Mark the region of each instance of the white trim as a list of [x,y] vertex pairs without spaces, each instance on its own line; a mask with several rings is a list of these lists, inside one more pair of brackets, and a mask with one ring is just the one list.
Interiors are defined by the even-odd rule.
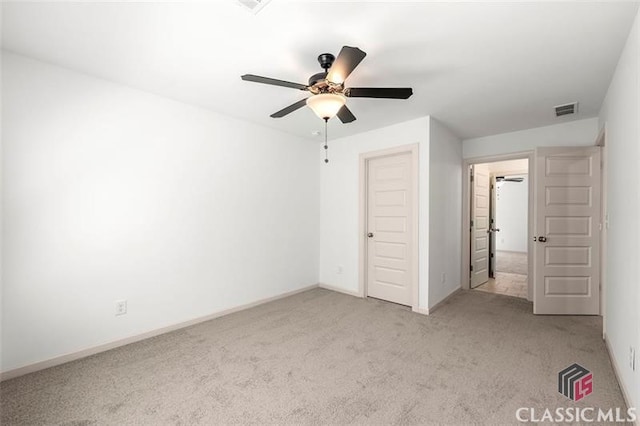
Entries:
[[607,235],[608,231],[607,226],[607,217],[608,213],[607,206],[607,179],[608,163],[606,137],[606,132],[607,124],[605,122],[598,135],[595,145],[601,147],[601,176],[600,185],[601,197],[600,222],[601,226],[600,231],[600,314],[603,318],[603,338],[605,333],[607,317],[606,316],[607,270]]
[[412,312],[417,313],[423,315],[428,315],[430,314],[430,310],[427,308],[412,307]]
[[201,317],[153,330],[107,343],[95,346],[59,356],[0,373],[0,381],[3,381],[83,358],[102,352],[150,338],[156,336],[217,318],[261,305],[270,302],[310,290],[318,287],[318,283],[295,290],[284,293],[232,308],[220,311]]
[[[621,375],[619,373],[620,369],[613,354],[613,351],[611,347],[610,343],[605,334],[604,338],[606,349],[612,365],[615,377],[618,383],[622,393],[627,408],[634,407],[631,402],[631,398],[629,396],[629,392],[624,383],[621,379]],[[636,425],[640,426],[640,417],[636,419]]]
[[319,283],[317,287],[325,289],[332,291],[360,298],[364,297],[359,293],[360,292],[343,289],[338,287],[323,283]]
[[533,187],[535,180],[535,172],[534,161],[535,151],[525,151],[507,154],[468,158],[463,160],[462,201],[462,257],[461,272],[462,290],[470,290],[470,275],[469,271],[470,259],[470,237],[469,233],[470,217],[470,166],[474,164],[489,163],[508,160],[523,159],[528,159],[529,204],[528,209],[528,291],[527,300],[533,301],[534,263],[534,249],[533,245],[534,225],[534,192]]
[[419,143],[362,153],[359,158],[359,281],[358,293],[360,297],[367,297],[366,286],[366,273],[367,243],[366,239],[367,227],[367,180],[368,160],[376,158],[406,153],[411,154],[412,194],[413,199],[412,206],[412,248],[412,272],[411,276],[412,294],[412,312],[423,313],[423,310],[419,308],[419,193]]

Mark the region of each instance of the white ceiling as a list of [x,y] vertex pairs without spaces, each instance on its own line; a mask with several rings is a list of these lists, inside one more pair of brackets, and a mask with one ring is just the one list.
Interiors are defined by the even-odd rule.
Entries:
[[[306,84],[308,77],[321,70],[315,58],[324,51],[337,54],[342,45],[358,46],[369,54],[347,81],[347,86],[411,86],[415,94],[408,100],[348,99],[348,105],[359,120],[346,126],[334,119],[330,124],[330,138],[344,136],[432,114],[464,139],[596,116],[638,7],[638,2],[517,2],[501,3],[421,2],[325,2],[273,0],[255,16],[233,1],[170,3],[162,2],[2,3],[2,48],[52,63],[306,137],[323,125],[307,107],[278,120],[268,115],[306,96],[301,91],[240,81],[240,74],[252,73]],[[579,115],[557,119],[553,114],[553,105],[579,100]]]

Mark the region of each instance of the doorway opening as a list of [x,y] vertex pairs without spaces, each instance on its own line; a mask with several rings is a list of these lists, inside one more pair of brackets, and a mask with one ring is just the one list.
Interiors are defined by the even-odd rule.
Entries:
[[470,256],[470,288],[474,290],[526,299],[529,299],[529,197],[530,184],[529,177],[529,158],[474,164],[470,166],[470,230],[471,234],[469,250]]

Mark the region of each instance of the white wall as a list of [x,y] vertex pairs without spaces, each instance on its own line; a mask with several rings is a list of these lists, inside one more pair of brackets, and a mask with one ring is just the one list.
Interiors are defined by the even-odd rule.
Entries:
[[429,146],[430,151],[429,160],[429,270],[430,274],[429,283],[429,308],[433,307],[453,292],[461,287],[461,231],[462,209],[462,142],[443,125],[435,119],[431,119]]
[[[3,315],[2,315],[4,300],[3,295],[4,291],[3,278],[3,261],[4,257],[2,253],[4,237],[3,226],[4,222],[3,215],[4,186],[2,168],[3,161],[2,130],[3,126],[2,125],[2,87],[0,83],[0,372],[2,369],[2,363],[4,350],[3,347]],[[0,55],[0,82],[2,81],[2,55]],[[0,19],[2,19],[2,13],[0,9]]]
[[[329,142],[330,163],[321,167],[320,204],[320,283],[351,293],[358,293],[359,213],[359,155],[363,153],[401,145],[419,144],[419,254],[420,258],[419,273],[419,306],[425,309],[428,305],[428,273],[429,209],[428,205],[429,187],[429,149],[428,145],[429,131],[429,118],[426,117]],[[342,272],[338,273],[338,268],[342,268]]]
[[510,177],[522,177],[524,182],[505,182],[497,187],[496,192],[496,227],[500,229],[496,234],[497,238],[496,243],[496,250],[501,250],[519,252],[527,252],[528,240],[528,175],[507,175]]
[[524,159],[509,160],[487,163],[490,173],[497,175],[524,174],[528,174],[528,159],[524,158]]
[[592,118],[562,123],[555,125],[477,138],[468,139],[463,142],[463,158],[471,158],[530,151],[538,147],[563,146],[575,146],[594,145],[598,131],[598,118]]
[[[2,133],[4,156],[2,164],[4,245],[2,320],[3,371],[199,317],[318,283],[319,171],[318,144],[270,129],[7,53],[3,55]],[[114,300],[128,299],[128,315],[114,317]]]
[[[612,348],[614,360],[621,375],[621,384],[631,399],[631,404],[640,407],[640,292],[638,266],[640,259],[640,226],[638,221],[640,209],[640,128],[640,84],[640,47],[639,12],[633,26],[600,112],[600,124],[606,127],[606,148],[608,161],[607,182],[607,213],[609,220],[607,236],[606,299],[606,312],[605,333]],[[636,347],[636,372],[631,371],[629,360],[629,346]]]

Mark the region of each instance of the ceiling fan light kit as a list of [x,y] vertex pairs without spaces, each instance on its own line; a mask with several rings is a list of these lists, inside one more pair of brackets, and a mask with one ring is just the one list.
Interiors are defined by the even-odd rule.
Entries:
[[338,112],[346,103],[346,98],[344,95],[336,93],[322,93],[310,97],[306,99],[306,103],[319,118],[327,120],[335,117]]
[[345,124],[355,121],[356,118],[346,105],[347,97],[398,99],[408,99],[413,93],[412,88],[344,88],[344,82],[367,54],[357,47],[343,46],[337,57],[329,53],[320,54],[317,59],[323,71],[310,77],[307,85],[249,74],[241,76],[242,80],[291,88],[310,92],[311,96],[294,103],[271,115],[272,118],[281,118],[307,105],[312,109],[317,116],[325,121],[325,150],[327,149],[326,138],[326,122],[336,116]]

